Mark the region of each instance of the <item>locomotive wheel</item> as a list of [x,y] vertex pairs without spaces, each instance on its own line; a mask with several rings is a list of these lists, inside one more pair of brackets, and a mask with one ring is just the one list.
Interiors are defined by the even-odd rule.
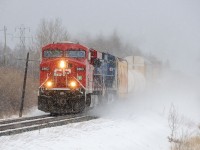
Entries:
[[56,113],[50,113],[50,116],[58,116],[60,114]]
[[87,94],[86,97],[86,106],[89,107],[90,107],[91,103],[91,94]]
[[85,98],[83,97],[79,98],[81,99],[76,100],[73,107],[73,111],[79,113],[84,111],[85,107]]

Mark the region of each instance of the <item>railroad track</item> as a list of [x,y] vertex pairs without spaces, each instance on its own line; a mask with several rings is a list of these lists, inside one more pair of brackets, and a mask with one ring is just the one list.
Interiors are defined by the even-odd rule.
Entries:
[[25,132],[47,128],[52,127],[65,125],[70,123],[81,122],[90,120],[98,118],[96,116],[92,116],[85,114],[76,114],[78,115],[74,115],[56,116],[58,117],[47,115],[39,116],[22,118],[18,119],[0,120],[0,136],[5,136],[22,133]]

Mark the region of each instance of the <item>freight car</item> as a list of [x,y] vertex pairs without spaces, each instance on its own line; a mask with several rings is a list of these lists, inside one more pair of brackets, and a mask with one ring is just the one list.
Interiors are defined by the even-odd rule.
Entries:
[[46,45],[42,49],[42,60],[40,64],[40,83],[38,99],[38,109],[53,114],[57,114],[78,113],[82,112],[85,108],[90,107],[93,100],[93,96],[98,97],[98,103],[108,102],[113,99],[114,96],[118,96],[127,93],[128,89],[128,64],[126,60],[116,57],[108,53],[101,52],[94,49],[89,48],[78,43],[66,42],[62,42],[58,43],[54,43]]

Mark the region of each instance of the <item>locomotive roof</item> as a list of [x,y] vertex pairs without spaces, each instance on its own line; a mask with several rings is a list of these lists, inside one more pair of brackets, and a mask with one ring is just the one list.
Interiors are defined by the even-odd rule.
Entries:
[[43,46],[42,50],[49,49],[59,49],[63,50],[70,49],[80,49],[89,50],[89,48],[85,46],[78,43],[76,43],[68,41],[63,41],[61,42],[53,43]]

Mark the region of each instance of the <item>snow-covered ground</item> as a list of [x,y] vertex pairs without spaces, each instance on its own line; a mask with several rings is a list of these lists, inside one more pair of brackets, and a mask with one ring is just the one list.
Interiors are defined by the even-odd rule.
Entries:
[[4,137],[0,137],[0,150],[16,150],[27,149],[32,150],[39,149],[49,149],[53,150],[62,149],[70,149],[75,150],[86,149],[88,150],[101,149],[128,149],[147,150],[151,149],[158,150],[167,150],[169,146],[167,139],[168,132],[167,127],[167,123],[163,116],[151,113],[147,114],[144,113],[140,114],[128,114],[131,115],[124,118],[122,116],[118,118],[116,117],[103,117],[99,119],[86,122],[76,123],[67,125],[60,127],[56,127],[34,131],[17,135],[10,136]]
[[[0,150],[15,150],[30,149],[44,150],[48,149],[53,150],[61,149],[80,150],[92,150],[96,149],[113,150],[122,149],[133,150],[131,149],[140,150],[170,150],[170,144],[167,138],[170,134],[170,129],[168,125],[168,116],[171,105],[173,104],[176,109],[181,120],[180,125],[188,132],[192,132],[199,133],[197,126],[200,121],[199,117],[200,115],[199,103],[200,95],[198,92],[199,86],[196,81],[191,80],[191,83],[188,78],[178,76],[176,79],[170,75],[166,77],[162,78],[160,82],[157,82],[156,86],[149,89],[138,94],[130,94],[126,100],[124,98],[112,105],[94,109],[91,113],[100,116],[100,118],[86,122],[76,123],[58,127],[49,128],[11,136],[0,137]],[[39,111],[33,111],[28,115],[37,115],[42,113]]]

